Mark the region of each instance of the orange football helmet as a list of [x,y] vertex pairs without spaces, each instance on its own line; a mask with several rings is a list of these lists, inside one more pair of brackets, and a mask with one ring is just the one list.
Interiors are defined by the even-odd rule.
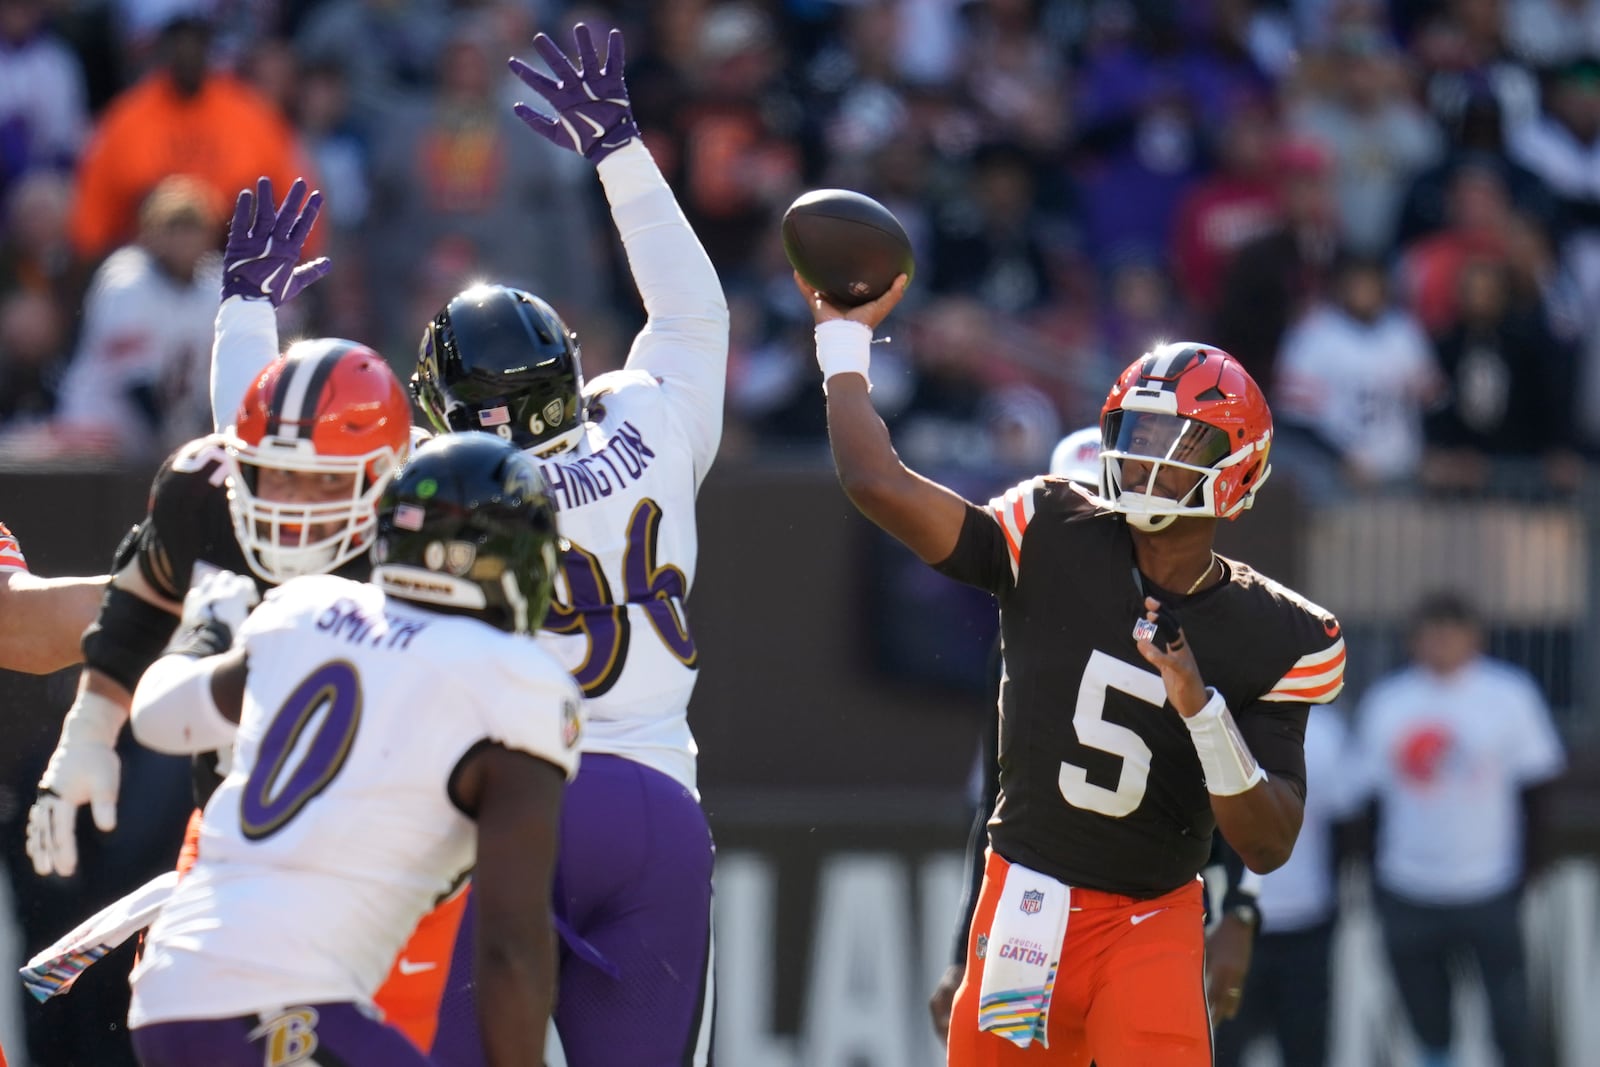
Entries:
[[[253,572],[268,582],[281,583],[298,575],[330,572],[367,550],[375,527],[377,500],[408,454],[411,437],[409,400],[406,391],[386,361],[370,348],[348,340],[321,338],[296,343],[258,375],[247,391],[233,425],[225,433],[229,472],[229,505],[237,540]],[[297,499],[270,499],[261,492],[263,470],[305,475],[349,475],[349,486],[324,480],[334,492],[296,494]]]
[[1164,528],[1179,516],[1233,518],[1253,504],[1254,495],[1270,474],[1268,456],[1273,431],[1272,417],[1263,392],[1237,359],[1220,349],[1195,342],[1174,342],[1156,347],[1129,364],[1112,387],[1102,409],[1101,496],[1133,526],[1151,533]]

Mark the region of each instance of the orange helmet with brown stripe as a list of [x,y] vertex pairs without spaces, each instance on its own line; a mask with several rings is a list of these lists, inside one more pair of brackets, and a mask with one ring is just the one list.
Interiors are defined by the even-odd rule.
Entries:
[[1218,348],[1194,342],[1176,342],[1158,346],[1130,363],[1113,386],[1102,409],[1101,495],[1136,528],[1155,533],[1179,517],[1233,518],[1252,505],[1255,493],[1270,474],[1268,459],[1273,430],[1271,413],[1261,389],[1237,359]]
[[332,572],[367,549],[375,526],[377,500],[410,450],[410,407],[406,391],[386,361],[370,348],[348,340],[321,338],[296,343],[262,372],[247,391],[234,423],[225,434],[229,464],[229,504],[238,541],[252,570],[267,582],[280,583],[299,574]]

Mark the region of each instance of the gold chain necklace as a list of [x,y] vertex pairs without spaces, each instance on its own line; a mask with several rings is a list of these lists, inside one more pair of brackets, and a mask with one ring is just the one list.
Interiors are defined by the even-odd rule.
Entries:
[[1206,579],[1208,578],[1217,562],[1217,557],[1214,551],[1212,551],[1207,567],[1185,593],[1186,597],[1193,594]]

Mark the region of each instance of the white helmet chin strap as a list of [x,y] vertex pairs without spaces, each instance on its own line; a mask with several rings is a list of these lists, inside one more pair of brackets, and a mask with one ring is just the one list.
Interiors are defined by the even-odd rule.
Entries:
[[1140,512],[1124,512],[1125,520],[1133,527],[1147,533],[1156,533],[1168,527],[1179,516],[1171,514],[1151,514]]

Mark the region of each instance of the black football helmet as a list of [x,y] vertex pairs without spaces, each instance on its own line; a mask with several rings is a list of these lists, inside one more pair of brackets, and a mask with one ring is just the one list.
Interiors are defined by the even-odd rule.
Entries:
[[555,509],[534,463],[508,441],[486,433],[470,432],[436,437],[417,450],[388,486],[379,504],[371,581],[391,596],[474,616],[504,631],[527,634],[537,630],[548,609],[562,542],[557,531]]
[[543,456],[566,450],[582,436],[585,417],[580,352],[576,337],[549,304],[527,292],[502,285],[476,285],[454,296],[427,326],[420,347],[416,371],[409,384],[417,402],[439,433],[483,429]]

